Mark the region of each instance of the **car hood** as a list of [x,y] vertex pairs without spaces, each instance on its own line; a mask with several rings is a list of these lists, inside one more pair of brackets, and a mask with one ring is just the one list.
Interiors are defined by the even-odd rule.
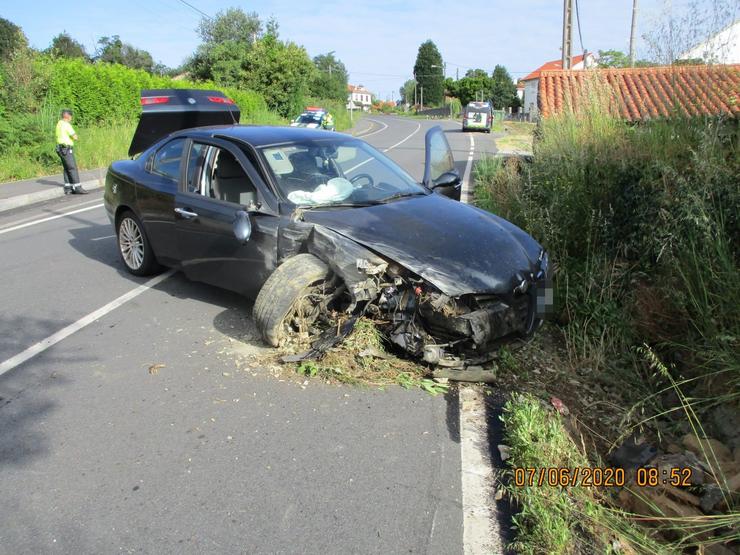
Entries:
[[505,294],[511,292],[517,280],[517,274],[536,272],[541,246],[526,233],[509,222],[490,213],[436,194],[411,197],[386,204],[359,208],[305,211],[303,217],[306,222],[324,226],[411,270],[449,296],[458,296],[471,293],[486,293]]

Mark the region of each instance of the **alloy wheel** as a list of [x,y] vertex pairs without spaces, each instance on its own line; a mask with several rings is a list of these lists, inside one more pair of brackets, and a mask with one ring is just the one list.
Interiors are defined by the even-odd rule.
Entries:
[[138,270],[142,265],[144,261],[144,254],[145,250],[144,243],[144,238],[137,222],[126,216],[121,222],[119,229],[119,245],[122,256],[127,266],[133,270]]

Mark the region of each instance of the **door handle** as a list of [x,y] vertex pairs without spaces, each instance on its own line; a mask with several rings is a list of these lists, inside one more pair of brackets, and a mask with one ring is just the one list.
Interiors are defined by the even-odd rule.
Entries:
[[196,213],[183,208],[174,208],[175,213],[179,214],[181,216],[186,219],[190,219],[198,217],[198,214]]

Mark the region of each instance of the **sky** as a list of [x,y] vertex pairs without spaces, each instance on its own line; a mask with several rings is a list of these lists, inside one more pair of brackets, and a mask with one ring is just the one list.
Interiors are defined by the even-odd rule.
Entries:
[[[561,0],[468,0],[464,2],[441,0],[366,1],[326,0],[319,2],[280,0],[245,2],[234,0],[186,0],[189,4],[211,16],[229,7],[238,7],[248,12],[257,12],[263,20],[274,16],[280,24],[280,38],[302,44],[311,56],[333,51],[349,70],[351,83],[364,85],[382,99],[398,99],[398,88],[410,77],[419,45],[429,38],[436,43],[446,63],[448,77],[463,76],[467,69],[481,68],[490,72],[496,64],[503,64],[515,79],[522,77],[546,61],[560,58],[563,4]],[[93,53],[98,37],[118,34],[123,41],[149,51],[155,59],[169,66],[178,66],[194,51],[200,41],[195,29],[203,15],[180,0],[130,0],[111,2],[103,0],[70,0],[66,2],[35,0],[0,5],[0,15],[22,27],[32,46],[45,49],[56,34],[66,31]],[[611,49],[628,51],[633,0],[580,0],[579,7],[583,47],[592,52]],[[639,0],[638,37],[645,33],[667,9],[683,10],[689,0]],[[578,30],[574,28],[574,54],[581,52]],[[641,38],[637,44],[639,56],[647,47]]]

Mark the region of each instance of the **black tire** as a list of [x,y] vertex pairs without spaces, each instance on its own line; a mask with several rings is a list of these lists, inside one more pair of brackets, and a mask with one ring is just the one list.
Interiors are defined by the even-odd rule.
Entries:
[[284,322],[296,302],[304,296],[312,287],[326,280],[330,273],[328,266],[316,257],[310,254],[298,254],[282,263],[269,277],[258,294],[253,307],[253,315],[256,326],[265,342],[274,347],[279,346],[285,337]]
[[116,224],[116,235],[119,254],[127,272],[137,276],[147,276],[159,272],[162,268],[157,260],[143,226],[138,217],[131,211],[125,211],[119,217]]

